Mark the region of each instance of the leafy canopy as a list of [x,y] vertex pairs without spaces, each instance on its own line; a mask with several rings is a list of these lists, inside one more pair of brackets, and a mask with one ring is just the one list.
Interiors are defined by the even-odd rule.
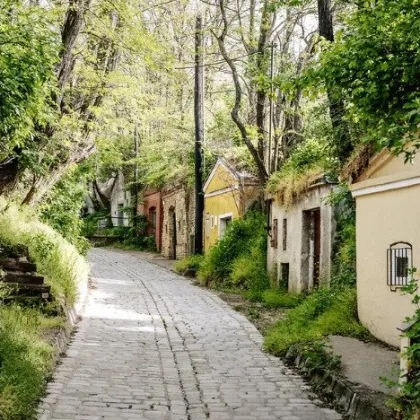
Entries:
[[9,1],[1,0],[1,9],[9,11],[0,13],[0,160],[4,159],[13,148],[22,147],[24,143],[31,140],[37,127],[44,125],[54,117],[54,113],[50,104],[51,93],[54,79],[54,65],[58,59],[58,34],[52,30],[54,19],[54,13],[36,6],[22,5],[20,1],[13,0]]
[[347,98],[347,113],[349,118],[358,125],[362,134],[382,147],[386,146],[394,148],[398,152],[402,151],[410,142],[418,136],[418,126],[420,119],[420,0],[379,0],[374,2],[365,1],[352,11],[346,22],[345,28],[337,33],[336,42],[328,45],[321,57],[317,73],[328,84],[339,89]]

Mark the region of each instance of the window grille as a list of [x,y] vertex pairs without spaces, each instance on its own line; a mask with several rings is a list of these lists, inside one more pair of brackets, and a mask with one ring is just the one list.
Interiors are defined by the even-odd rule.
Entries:
[[388,267],[387,284],[393,292],[397,289],[408,285],[411,280],[411,273],[413,265],[412,256],[412,245],[407,242],[397,242],[390,245],[390,247],[387,252],[387,263]]

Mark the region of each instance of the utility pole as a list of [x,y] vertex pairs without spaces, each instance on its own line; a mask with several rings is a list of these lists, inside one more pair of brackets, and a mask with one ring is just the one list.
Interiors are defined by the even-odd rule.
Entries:
[[137,125],[135,125],[134,130],[134,148],[135,160],[134,177],[134,201],[133,216],[133,220],[135,227],[137,224],[137,212],[139,189],[138,184],[139,174],[138,161],[137,163],[139,145],[138,136]]
[[202,145],[204,141],[204,124],[203,105],[204,101],[203,64],[203,29],[202,14],[198,7],[196,19],[195,36],[195,75],[194,98],[195,141],[195,235],[194,254],[203,254],[203,225],[204,203],[202,172]]
[[268,156],[268,160],[267,171],[269,176],[273,170],[271,161],[272,147],[273,123],[273,117],[274,117],[273,113],[274,109],[273,104],[273,91],[274,93],[273,84],[274,62],[274,50],[275,46],[274,42],[271,43],[270,66],[270,89],[269,112],[269,139]]

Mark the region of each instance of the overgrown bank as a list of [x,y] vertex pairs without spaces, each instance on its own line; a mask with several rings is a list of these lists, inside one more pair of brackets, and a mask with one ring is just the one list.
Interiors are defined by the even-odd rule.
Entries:
[[38,272],[44,276],[45,282],[51,286],[53,299],[50,303],[42,300],[16,300],[10,297],[6,288],[1,288],[0,325],[0,418],[15,420],[35,418],[38,401],[42,395],[45,384],[54,367],[56,352],[53,342],[56,333],[61,329],[66,327],[63,308],[70,307],[76,303],[79,294],[83,294],[87,289],[88,265],[84,257],[80,255],[76,248],[53,229],[40,221],[34,211],[1,201],[0,206],[0,244],[3,249],[24,249],[28,251],[30,260],[36,263]]
[[[190,269],[197,271],[197,276],[201,284],[228,293],[236,294],[255,304],[246,306],[242,312],[260,327],[265,337],[265,349],[272,354],[283,357],[287,354],[310,353],[315,368],[321,370],[339,367],[339,362],[330,355],[326,345],[326,338],[330,335],[341,335],[367,339],[369,335],[367,330],[358,322],[356,292],[354,285],[354,237],[354,212],[346,190],[340,191],[331,198],[332,204],[342,208],[337,239],[333,275],[330,288],[319,288],[310,293],[292,294],[276,286],[266,268],[266,215],[256,212],[250,212],[242,219],[233,221],[222,238],[204,257],[194,256],[180,262],[176,266],[180,272]],[[280,320],[271,325],[259,321],[273,307],[279,310],[272,315]]]

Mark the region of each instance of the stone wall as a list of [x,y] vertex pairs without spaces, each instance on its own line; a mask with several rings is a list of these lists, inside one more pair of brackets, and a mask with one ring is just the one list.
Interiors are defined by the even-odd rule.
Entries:
[[194,190],[183,186],[177,186],[173,188],[165,190],[162,194],[163,220],[162,229],[162,254],[168,258],[173,259],[181,259],[191,254],[191,250],[193,247],[195,224],[195,197]]

